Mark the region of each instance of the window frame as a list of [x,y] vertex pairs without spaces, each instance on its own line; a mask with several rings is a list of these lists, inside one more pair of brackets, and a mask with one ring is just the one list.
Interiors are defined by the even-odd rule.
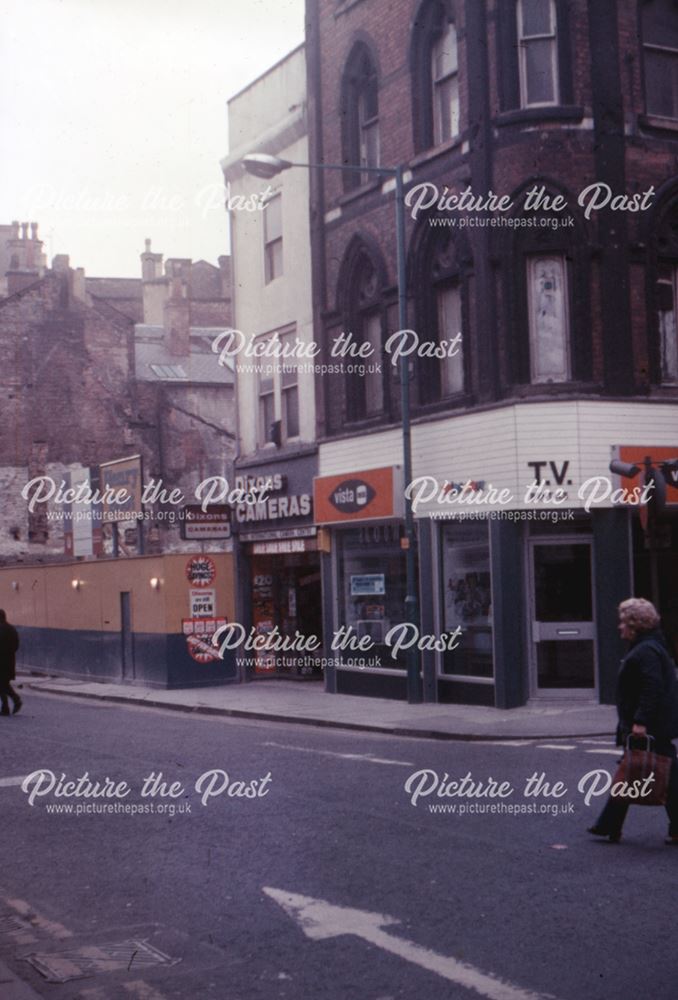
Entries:
[[[656,320],[658,364],[658,385],[662,387],[678,387],[678,319],[677,315],[678,297],[678,261],[665,259],[658,261],[655,282]],[[661,284],[671,285],[673,301],[673,347],[676,357],[674,363],[675,371],[672,375],[664,366],[665,350],[661,318],[662,312],[659,308],[659,298],[658,287]],[[662,273],[664,269],[671,271],[671,281],[662,278]]]
[[[380,165],[379,100],[379,82],[375,59],[365,42],[358,42],[352,49],[345,63],[341,86],[342,154],[344,165],[375,168]],[[373,181],[371,173],[359,173],[354,170],[346,170],[343,176],[344,189],[348,191]]]
[[[546,108],[559,106],[561,102],[560,66],[558,12],[555,0],[548,0],[551,14],[551,31],[547,34],[524,35],[523,30],[523,0],[516,0],[515,8],[517,49],[518,55],[519,105],[520,109],[539,108]],[[551,41],[551,71],[553,100],[545,101],[529,101],[529,96],[527,62],[527,51],[529,44],[536,41]]]
[[[459,86],[459,55],[458,36],[455,21],[445,21],[440,32],[431,36],[429,55],[429,60],[431,113],[432,141],[434,148],[460,136],[461,129],[460,124],[461,116]],[[444,43],[445,38],[450,32],[454,33],[455,68],[440,76],[436,76],[435,68],[436,60],[436,49]],[[445,88],[452,80],[456,85],[456,132],[452,127],[452,114],[449,134],[444,134],[443,123],[443,112]]]
[[[570,296],[571,279],[569,263],[565,252],[546,251],[526,254],[526,262],[528,342],[529,364],[529,377],[530,385],[536,386],[565,385],[573,381],[573,353]],[[539,261],[557,259],[562,263],[563,301],[564,346],[566,378],[537,377],[535,373],[536,369],[536,354],[534,346],[537,336],[534,324],[535,316],[536,277],[535,270]]]
[[[283,275],[284,271],[283,250],[283,217],[282,194],[279,190],[269,198],[264,207],[262,215],[264,254],[264,284],[267,285]],[[268,226],[269,212],[274,204],[279,205],[279,232],[269,238]],[[276,263],[279,259],[279,270],[276,270]]]

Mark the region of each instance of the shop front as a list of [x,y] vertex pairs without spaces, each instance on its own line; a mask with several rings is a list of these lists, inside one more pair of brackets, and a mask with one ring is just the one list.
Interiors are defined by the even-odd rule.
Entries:
[[[297,635],[322,637],[321,579],[317,535],[313,514],[312,482],[316,469],[316,452],[302,456],[239,467],[235,484],[244,491],[257,489],[258,502],[236,505],[233,516],[234,532],[238,540],[238,621],[261,636],[274,634],[292,639]],[[242,679],[271,677],[301,679],[322,679],[322,656],[319,649],[311,653],[280,649],[256,651],[241,658]]]
[[401,470],[394,466],[316,478],[314,486],[314,499],[317,523],[322,529],[326,552],[323,558],[323,591],[325,595],[324,648],[332,662],[327,672],[327,689],[333,692],[405,698],[406,645],[412,637],[403,631],[405,621],[406,574],[403,523],[403,490]]

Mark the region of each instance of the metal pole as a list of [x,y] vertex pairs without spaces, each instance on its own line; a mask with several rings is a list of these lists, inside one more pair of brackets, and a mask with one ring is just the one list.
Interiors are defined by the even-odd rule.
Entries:
[[[395,182],[398,308],[399,329],[407,329],[406,266],[405,216],[403,169],[402,165],[395,169]],[[419,616],[417,576],[416,538],[411,500],[405,495],[405,534],[406,580],[405,615],[407,622],[419,627]],[[401,356],[399,360],[401,389],[403,463],[404,483],[406,488],[412,478],[411,433],[409,387],[409,362],[407,357]],[[419,651],[414,645],[407,650],[407,699],[410,704],[422,702],[422,686],[420,674]]]

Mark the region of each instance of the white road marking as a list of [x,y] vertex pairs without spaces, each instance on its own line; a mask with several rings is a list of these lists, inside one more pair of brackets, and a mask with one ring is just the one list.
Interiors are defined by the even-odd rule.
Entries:
[[501,746],[513,746],[517,747],[530,746],[535,741],[531,740],[473,740],[474,745]]
[[615,745],[614,740],[608,739],[580,739],[578,743],[585,744],[596,745],[613,746]]
[[612,755],[616,757],[621,756],[622,752],[621,748],[613,749],[588,749],[584,751],[588,754],[595,754]]
[[369,754],[359,754],[343,753],[279,743],[272,741],[267,741],[262,745],[288,750],[315,754],[343,759],[356,760],[360,760],[372,763],[409,767],[413,767],[414,763],[376,757]]
[[475,992],[490,1000],[556,1000],[549,994],[538,994],[514,985],[482,971],[467,963],[437,953],[399,937],[388,934],[381,927],[400,922],[390,916],[331,904],[326,901],[264,886],[263,891],[280,905],[287,914],[300,925],[306,936],[314,940],[322,940],[343,935],[355,935],[401,958]]
[[11,777],[0,778],[0,787],[5,787],[20,786],[23,782],[27,776],[13,776]]
[[568,751],[577,749],[575,745],[551,744],[538,744],[536,748],[545,749],[561,750]]

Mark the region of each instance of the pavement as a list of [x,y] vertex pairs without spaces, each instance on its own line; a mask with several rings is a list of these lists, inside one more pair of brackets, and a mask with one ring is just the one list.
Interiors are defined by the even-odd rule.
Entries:
[[507,710],[486,707],[430,703],[411,705],[396,700],[326,693],[319,683],[267,679],[239,685],[168,690],[123,684],[20,673],[19,680],[24,686],[52,694],[145,705],[186,712],[249,718],[321,727],[383,733],[400,736],[449,740],[500,740],[508,738],[550,739],[610,735],[616,728],[616,708],[591,701],[559,700],[543,701]]
[[3,1000],[40,1000],[40,995],[15,975],[4,962],[0,961],[0,995]]

